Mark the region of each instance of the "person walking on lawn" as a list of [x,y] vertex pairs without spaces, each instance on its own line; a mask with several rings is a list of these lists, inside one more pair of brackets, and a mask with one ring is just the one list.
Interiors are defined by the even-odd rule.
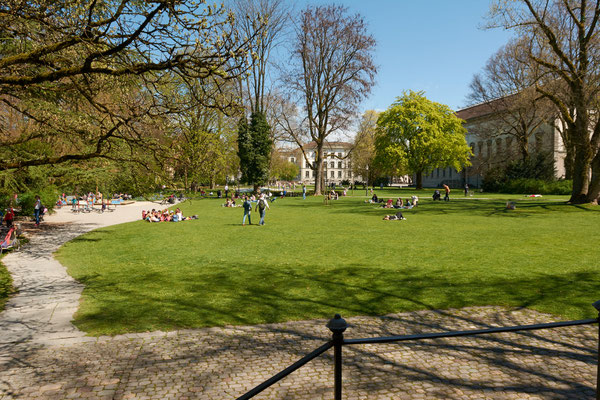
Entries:
[[255,211],[258,210],[260,214],[260,218],[259,225],[265,225],[264,220],[266,212],[266,210],[270,208],[264,194],[261,194],[256,206]]
[[244,226],[245,225],[246,217],[248,217],[249,224],[251,225],[251,215],[252,205],[250,200],[248,196],[244,196],[244,201],[242,205],[244,212],[242,225]]

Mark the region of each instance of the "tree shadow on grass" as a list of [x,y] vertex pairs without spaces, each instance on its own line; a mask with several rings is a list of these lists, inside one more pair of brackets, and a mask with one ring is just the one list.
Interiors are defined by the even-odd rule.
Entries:
[[[428,309],[444,309],[478,305],[502,305],[514,307],[527,307],[572,317],[593,317],[595,312],[590,306],[600,286],[599,277],[589,272],[576,272],[558,275],[538,274],[527,278],[495,277],[481,281],[477,277],[459,282],[445,276],[426,275],[417,270],[405,268],[393,271],[356,265],[328,269],[318,266],[298,271],[282,266],[224,265],[210,271],[205,269],[174,280],[169,272],[141,271],[135,278],[135,285],[126,285],[113,282],[107,276],[91,275],[78,279],[86,285],[83,296],[93,298],[94,306],[77,314],[76,323],[82,330],[99,334],[151,330],[166,330],[207,326],[240,325],[320,318],[325,318],[339,312],[345,315],[384,315],[392,312]],[[177,285],[177,291],[168,291],[169,285]]]
[[[105,384],[97,379],[100,373],[103,380],[114,382],[120,397],[151,396],[166,397],[166,392],[176,380],[179,394],[201,398],[235,398],[319,346],[331,337],[324,323],[333,314],[327,314],[324,320],[253,326],[245,326],[182,331],[174,335],[149,334],[141,338],[117,338],[83,346],[66,346],[48,352],[36,347],[10,349],[13,359],[0,374],[0,393],[18,397],[23,389],[42,388],[49,382],[57,382],[60,387],[55,393],[59,398],[75,388],[93,391]],[[358,396],[411,399],[420,389],[425,398],[453,399],[474,398],[503,398],[508,394],[527,394],[556,399],[593,398],[594,386],[596,328],[575,327],[544,331],[408,342],[396,344],[344,347],[344,392]],[[273,309],[284,309],[275,299],[282,297],[297,307],[307,301],[338,309],[340,302],[352,299],[359,301],[359,291],[390,301],[394,298],[406,300],[427,311],[391,315],[377,318],[351,318],[346,337],[367,337],[492,327],[529,323],[528,317],[548,318],[535,313],[524,319],[520,312],[477,309],[439,311],[435,304],[398,293],[398,290],[378,288],[378,282],[340,282],[337,278],[356,277],[355,273],[346,274],[343,269],[334,269],[324,274],[283,271],[280,276],[271,272],[275,279],[294,280],[295,284],[272,288],[266,297],[260,289],[264,283],[253,280],[248,286],[257,286],[254,291],[243,287],[235,297],[242,315],[248,304],[255,302]],[[333,384],[333,358],[330,350],[266,391],[266,397],[282,399],[310,399],[331,396]],[[308,279],[320,283],[334,295],[341,290],[347,293],[346,298],[329,300],[301,299],[290,293],[293,286],[305,284]],[[578,274],[545,281],[543,289],[561,288],[572,279],[586,279],[585,275]],[[417,285],[415,292],[448,283],[434,279]],[[554,293],[541,293],[530,296],[529,301],[544,300]],[[206,307],[193,301],[175,301],[184,307]],[[16,375],[25,377],[20,384],[13,382]],[[393,284],[407,283],[405,278],[398,278]],[[226,313],[215,306],[212,311]],[[237,309],[226,314],[238,315]],[[151,393],[146,385],[142,382],[150,382]]]

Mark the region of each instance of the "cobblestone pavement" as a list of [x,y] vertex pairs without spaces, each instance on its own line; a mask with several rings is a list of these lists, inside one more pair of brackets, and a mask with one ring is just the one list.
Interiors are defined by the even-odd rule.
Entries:
[[[110,223],[112,218],[121,223],[124,217],[90,217],[86,220],[48,227],[37,234],[23,251],[5,257],[19,291],[0,316],[0,399],[234,399],[324,343],[330,336],[325,320],[291,322],[278,324],[186,330],[166,333],[156,332],[96,338],[86,337],[70,324],[70,320],[78,302],[80,287],[50,255],[60,244],[90,229]],[[593,399],[595,394],[597,326],[581,326],[540,331],[376,345],[344,346],[344,399]],[[512,310],[496,307],[472,307],[456,310],[438,311],[432,310],[375,317],[347,317],[350,326],[345,336],[349,338],[484,328],[494,326],[551,322],[554,317],[526,309]],[[331,350],[256,397],[260,399],[333,399]]]
[[[330,336],[323,320],[266,325],[201,329],[163,333],[159,332],[100,338],[91,343],[36,344],[32,342],[12,345],[9,358],[0,363],[0,399],[234,399],[320,345]],[[380,345],[344,346],[344,399],[593,399],[595,394],[597,326],[582,326],[539,331]],[[379,318],[373,317],[347,318],[350,325],[346,338],[464,329],[476,329],[484,327],[549,322],[552,317],[529,310],[510,310],[493,307],[478,307],[444,311],[427,311],[397,314]],[[256,399],[332,399],[332,350],[329,351],[259,395]]]

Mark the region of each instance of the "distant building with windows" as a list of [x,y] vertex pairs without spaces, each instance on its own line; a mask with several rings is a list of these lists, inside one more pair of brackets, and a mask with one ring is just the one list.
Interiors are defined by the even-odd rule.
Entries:
[[[330,184],[341,185],[343,181],[347,181],[351,182],[358,181],[362,181],[361,175],[354,175],[352,171],[352,162],[348,155],[353,146],[351,143],[343,142],[326,142],[323,147],[324,156],[323,163],[323,171],[324,183],[329,186]],[[296,180],[301,183],[306,184],[315,184],[315,172],[312,167],[316,160],[316,142],[310,142],[303,146],[309,161],[307,161],[302,152],[299,148],[285,153],[287,160],[295,164],[299,167],[299,173]]]
[[[498,111],[487,102],[462,109],[456,112],[457,116],[465,121],[464,127],[467,129],[466,140],[473,153],[471,160],[472,165],[459,172],[452,168],[436,168],[430,173],[423,176],[423,187],[440,187],[443,183],[453,187],[462,187],[466,184],[473,188],[481,187],[483,177],[488,170],[508,163],[519,158],[520,154],[513,136],[503,133],[503,129],[496,115]],[[564,178],[565,174],[564,158],[566,153],[560,133],[552,124],[542,123],[529,138],[529,145],[530,153],[545,152],[552,155],[554,161],[556,178]],[[491,129],[499,131],[490,134]]]

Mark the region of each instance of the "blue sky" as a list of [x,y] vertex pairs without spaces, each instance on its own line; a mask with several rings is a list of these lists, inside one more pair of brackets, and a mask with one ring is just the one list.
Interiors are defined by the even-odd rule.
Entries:
[[[336,2],[348,7],[351,13],[360,13],[368,23],[371,32],[377,40],[376,62],[378,66],[377,83],[371,95],[362,105],[362,110],[371,109],[384,110],[405,90],[425,91],[428,98],[447,105],[456,110],[466,105],[466,98],[473,75],[481,70],[489,57],[508,41],[512,32],[498,29],[490,30],[480,29],[485,22],[484,17],[490,7],[488,0],[344,0]],[[328,0],[299,0],[296,8],[301,9],[307,5],[332,4]]]

